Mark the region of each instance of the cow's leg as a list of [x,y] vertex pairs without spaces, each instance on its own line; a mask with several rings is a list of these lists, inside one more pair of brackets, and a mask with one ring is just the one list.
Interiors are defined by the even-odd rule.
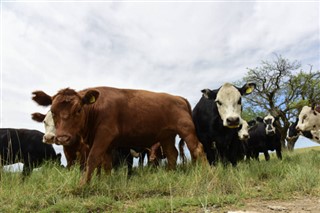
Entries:
[[129,177],[127,178],[131,177],[133,169],[133,157],[129,152],[129,154],[126,158],[126,159],[128,174],[127,176]]
[[109,175],[111,174],[112,166],[112,151],[107,151],[103,157],[102,164],[100,167],[100,171],[101,170],[101,166],[103,167],[104,171],[107,174],[105,175]]
[[111,150],[107,150],[113,138],[109,132],[110,131],[99,130],[101,131],[97,130],[98,134],[95,135],[96,139],[93,143],[93,145],[89,153],[89,155],[86,164],[86,169],[82,176],[81,180],[80,181],[80,186],[82,186],[91,181],[92,175],[94,171],[99,165],[103,164],[106,170],[107,169],[112,168],[112,159]]
[[[76,160],[76,151],[71,149],[71,151],[69,147],[65,146],[63,146],[63,150],[66,158],[67,164],[67,168],[70,169],[72,165],[73,166],[75,164]],[[82,168],[81,172],[83,170]]]
[[140,154],[139,160],[139,164],[138,162],[140,168],[142,168],[144,164],[144,160],[146,155],[147,154],[145,150],[143,150]]
[[162,140],[161,141],[161,145],[163,149],[164,153],[167,158],[168,164],[168,169],[171,170],[175,169],[176,168],[176,164],[178,155],[178,152],[175,146],[175,136],[172,136],[166,139]]
[[25,163],[24,164],[22,174],[22,178],[24,181],[26,177],[30,175],[30,174],[33,169],[31,165],[33,164]]
[[282,157],[281,148],[279,149],[280,148],[276,149],[276,154],[278,159],[282,160]]
[[193,162],[199,159],[204,163],[206,163],[207,162],[205,154],[203,148],[203,146],[198,139],[196,135],[195,129],[192,121],[192,119],[190,124],[190,122],[182,123],[179,128],[178,131],[179,136],[185,141],[190,152],[191,156]]
[[254,160],[255,158],[258,162],[259,160],[259,152],[253,152],[253,153]]
[[266,162],[267,161],[271,160],[270,159],[270,156],[267,150],[266,152],[265,150],[264,154]]
[[216,165],[217,159],[217,152],[215,143],[217,142],[213,142],[207,139],[203,139],[202,142],[203,147],[208,161],[210,165]]

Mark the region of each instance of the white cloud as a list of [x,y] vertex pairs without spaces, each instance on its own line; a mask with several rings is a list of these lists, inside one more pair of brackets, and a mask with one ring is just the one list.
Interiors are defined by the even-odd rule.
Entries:
[[137,88],[167,92],[184,96],[189,99],[193,107],[200,97],[200,90],[204,88],[216,88],[226,81],[232,82],[241,79],[246,72],[246,68],[258,66],[262,60],[272,59],[274,51],[292,60],[299,60],[304,65],[313,64],[315,69],[319,69],[320,40],[319,35],[319,3],[268,3],[264,2],[228,3],[140,3],[4,3],[2,5],[2,89],[3,93],[1,123],[2,127],[21,127],[43,129],[42,125],[33,122],[30,118],[30,114],[35,111],[45,112],[47,109],[39,107],[31,101],[31,92],[40,89],[52,95],[62,88],[69,87],[80,90],[88,87],[104,85],[125,88]]

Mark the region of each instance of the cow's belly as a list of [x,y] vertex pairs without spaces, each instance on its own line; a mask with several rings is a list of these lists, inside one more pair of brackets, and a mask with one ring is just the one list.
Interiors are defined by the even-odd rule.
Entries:
[[115,140],[114,143],[115,146],[124,147],[149,147],[158,142],[155,135],[143,135],[139,136],[134,136],[136,137],[128,136],[123,136]]

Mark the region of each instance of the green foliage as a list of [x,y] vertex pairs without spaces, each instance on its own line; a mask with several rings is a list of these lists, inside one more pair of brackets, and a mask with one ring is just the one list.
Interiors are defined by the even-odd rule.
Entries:
[[[280,118],[277,127],[281,134],[281,142],[283,147],[285,147],[285,140],[287,132],[291,122],[295,121],[302,107],[311,103],[320,103],[320,71],[313,71],[311,65],[309,71],[298,70],[301,66],[299,61],[291,61],[279,55],[275,54],[274,60],[270,61],[266,60],[261,62],[260,66],[253,68],[248,68],[248,71],[241,81],[234,83],[237,85],[241,85],[247,82],[252,82],[256,83],[257,87],[253,94],[245,97],[243,103],[243,115],[244,119],[249,120],[258,116],[264,116],[269,113],[274,116]],[[291,147],[293,148],[295,141],[292,141]]]
[[229,205],[240,205],[247,199],[257,198],[262,199],[289,199],[295,196],[303,196],[307,195],[320,196],[320,151],[310,151],[302,153],[285,153],[282,161],[272,157],[269,163],[263,160],[259,161],[242,162],[236,167],[218,165],[214,167],[188,164],[184,166],[179,165],[176,171],[168,171],[164,168],[135,168],[133,176],[127,180],[125,168],[115,172],[108,176],[103,173],[100,177],[94,176],[90,184],[82,188],[78,186],[79,180],[81,175],[78,168],[74,168],[69,171],[59,167],[47,165],[34,172],[22,183],[20,173],[2,172],[0,192],[0,212],[199,212],[214,208],[222,208]]

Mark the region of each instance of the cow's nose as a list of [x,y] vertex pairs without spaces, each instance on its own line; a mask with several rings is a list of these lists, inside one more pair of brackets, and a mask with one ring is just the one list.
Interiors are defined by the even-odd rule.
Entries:
[[227,121],[227,125],[230,126],[239,126],[240,122],[240,121],[239,117],[230,117],[226,119]]
[[249,139],[249,135],[248,134],[244,134],[246,135],[243,135],[244,140],[245,139]]
[[48,134],[50,135],[46,134],[43,136],[43,142],[46,143],[50,143],[48,144],[53,143],[54,139],[54,135],[52,135]]
[[64,143],[68,142],[71,138],[70,136],[66,135],[61,135],[63,136],[59,136],[56,138],[58,142],[63,144]]

